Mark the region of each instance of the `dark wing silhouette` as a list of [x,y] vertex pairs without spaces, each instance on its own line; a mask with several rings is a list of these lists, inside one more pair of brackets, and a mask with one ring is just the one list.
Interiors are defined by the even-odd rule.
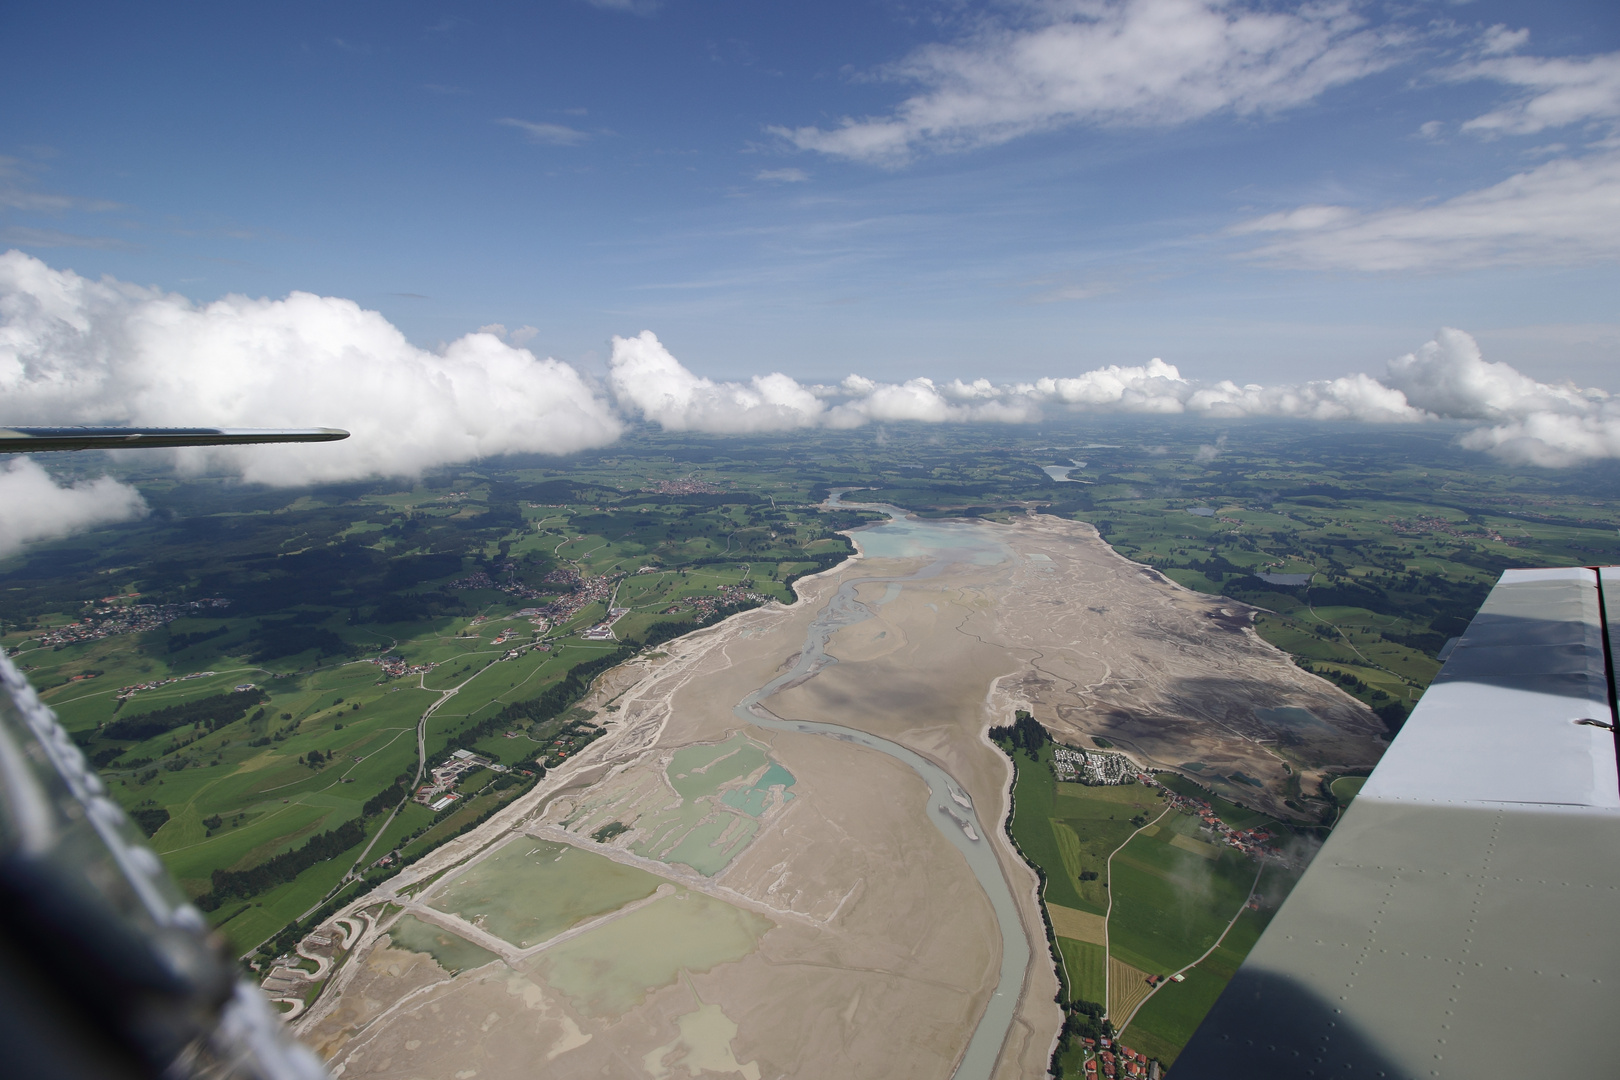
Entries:
[[329,428],[277,429],[83,427],[23,427],[0,429],[0,453],[26,453],[69,450],[172,447],[244,444],[334,441],[349,438],[348,431]]

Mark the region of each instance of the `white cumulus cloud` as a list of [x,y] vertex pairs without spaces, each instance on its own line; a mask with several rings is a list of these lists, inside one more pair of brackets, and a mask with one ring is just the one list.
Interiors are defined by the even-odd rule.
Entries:
[[990,24],[963,42],[922,47],[886,73],[920,89],[887,116],[846,118],[835,127],[771,128],[801,149],[881,163],[900,163],[919,149],[952,150],[999,143],[1030,132],[1073,124],[1163,127],[1226,112],[1247,116],[1304,105],[1329,89],[1385,68],[1399,59],[1398,36],[1369,29],[1348,3],[1307,4],[1288,10],[1212,0],[1062,0],[1022,7],[1025,19],[1017,25]]
[[822,421],[826,406],[815,394],[788,376],[778,373],[756,376],[746,383],[713,381],[696,375],[674,358],[651,331],[645,331],[633,338],[613,337],[608,380],[617,401],[626,409],[671,430],[722,433],[744,433],[816,426]]
[[342,426],[353,433],[344,443],[225,448],[188,452],[258,483],[291,484],[343,480],[375,475],[413,475],[436,465],[516,452],[566,453],[615,441],[623,428],[619,415],[572,367],[507,344],[491,333],[470,333],[437,352],[419,349],[381,315],[346,299],[299,293],[277,300],[230,296],[209,304],[108,279],[93,281],[14,251],[0,256],[0,422],[13,425],[88,424],[254,427]]
[[0,558],[10,555],[32,541],[61,538],[90,527],[143,517],[149,510],[138,491],[107,476],[67,486],[58,486],[40,465],[26,457],[0,461]]
[[[1443,420],[1479,422],[1461,437],[1462,444],[1512,462],[1558,467],[1620,454],[1620,403],[1605,391],[1537,381],[1506,364],[1485,361],[1475,340],[1464,331],[1445,328],[1420,349],[1389,361],[1383,374],[1352,373],[1339,378],[1269,386],[1184,378],[1176,366],[1156,358],[1143,365],[1110,365],[1077,374],[998,384],[984,378],[939,382],[923,376],[892,384],[853,373],[835,385],[805,385],[780,372],[743,381],[715,381],[692,373],[648,331],[632,338],[614,338],[609,382],[623,410],[671,430],[717,433],[759,433],[809,428],[850,428],[879,422],[954,423],[1037,423],[1050,411],[1200,416],[1213,419],[1288,418],[1322,422],[1417,424]],[[1218,444],[1200,460],[1212,460]]]

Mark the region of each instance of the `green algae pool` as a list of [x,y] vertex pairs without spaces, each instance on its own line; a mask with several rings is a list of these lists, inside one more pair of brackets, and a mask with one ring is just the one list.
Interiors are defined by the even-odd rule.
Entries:
[[793,775],[779,764],[773,761],[762,777],[749,788],[728,791],[720,797],[725,804],[757,818],[763,813],[772,788],[780,786],[783,790],[783,802],[793,799],[793,794],[785,789],[796,783]]
[[447,880],[429,902],[433,908],[456,915],[521,948],[536,945],[581,922],[651,895],[663,881],[653,874],[568,845],[518,835],[469,869]]
[[619,1016],[642,1002],[650,992],[675,982],[682,971],[705,972],[721,964],[742,959],[754,950],[760,937],[775,925],[768,918],[695,892],[680,892],[660,898],[589,932],[550,948],[524,965],[568,997],[577,1009],[592,1016]]
[[665,774],[682,801],[679,805],[637,823],[646,834],[630,846],[635,853],[671,864],[681,864],[709,877],[717,874],[742,850],[758,829],[758,819],[768,808],[772,790],[780,788],[783,803],[794,797],[787,789],[796,781],[792,774],[768,756],[764,747],[740,733],[718,744],[689,746],[675,752]]
[[457,935],[407,914],[398,919],[388,932],[392,945],[408,951],[429,954],[440,967],[452,974],[482,966],[497,959],[495,954]]

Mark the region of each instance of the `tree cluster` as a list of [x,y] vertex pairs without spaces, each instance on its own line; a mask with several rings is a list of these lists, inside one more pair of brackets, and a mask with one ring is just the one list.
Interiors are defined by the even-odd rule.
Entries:
[[1052,739],[1041,724],[1027,711],[1017,710],[1013,725],[990,727],[988,734],[992,740],[1000,742],[1010,742],[1014,748],[1022,748],[1034,759],[1038,758],[1040,749]]
[[268,700],[268,696],[262,689],[245,692],[230,692],[123,718],[107,725],[99,734],[101,738],[116,740],[144,740],[186,725],[205,724],[212,731],[241,719],[253,705]]
[[249,897],[294,879],[301,873],[318,863],[334,857],[365,840],[365,831],[362,819],[356,818],[312,838],[301,847],[272,857],[264,862],[243,871],[215,870],[211,877],[212,890],[196,900],[197,906],[206,912],[216,910],[225,899],[232,897]]

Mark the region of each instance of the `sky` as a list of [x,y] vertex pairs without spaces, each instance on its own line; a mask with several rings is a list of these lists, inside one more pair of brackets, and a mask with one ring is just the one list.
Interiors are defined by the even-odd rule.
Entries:
[[800,380],[1032,378],[1163,359],[1189,378],[1266,382],[1366,371],[1422,345],[1442,325],[1470,331],[1488,355],[1536,377],[1620,390],[1620,139],[1620,13],[1612,3],[1217,4],[1186,0],[979,3],[560,0],[522,4],[85,4],[12,2],[0,16],[0,244],[93,279],[104,275],[208,303],[230,294],[280,299],[297,290],[354,300],[429,350],[489,325],[533,351],[602,374],[615,336],[651,331],[694,372],[725,380],[780,370]]
[[[566,453],[611,443],[633,424],[721,434],[894,423],[1024,423],[1085,411],[1391,424],[1457,423],[1461,445],[1512,463],[1552,470],[1620,455],[1620,10],[1611,3],[1093,0],[784,3],[674,0],[554,0],[527,4],[132,5],[12,2],[0,17],[0,422],[346,427],[345,443],[171,455],[175,464],[283,486],[395,475],[511,452]],[[113,479],[66,486],[25,458],[0,464],[0,556],[36,539],[143,513],[140,494]]]

